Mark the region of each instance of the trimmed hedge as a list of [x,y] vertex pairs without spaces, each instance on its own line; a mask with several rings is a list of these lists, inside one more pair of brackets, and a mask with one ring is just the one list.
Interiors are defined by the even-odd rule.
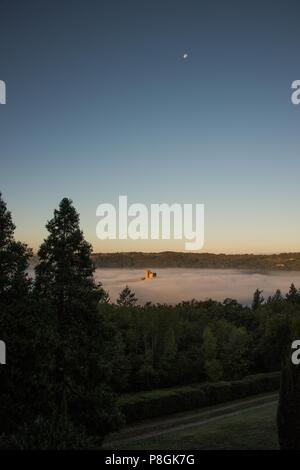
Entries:
[[119,402],[121,409],[125,416],[127,423],[132,423],[149,418],[159,417],[163,415],[195,409],[213,405],[261,393],[279,390],[280,380],[280,372],[273,372],[248,376],[243,379],[229,382],[205,383],[166,389],[162,389],[146,392],[124,395],[120,397]]

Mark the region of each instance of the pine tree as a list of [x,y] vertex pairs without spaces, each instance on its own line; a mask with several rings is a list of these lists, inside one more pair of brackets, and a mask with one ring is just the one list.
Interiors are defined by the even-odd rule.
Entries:
[[97,286],[99,291],[99,298],[100,296],[99,303],[102,304],[107,304],[109,303],[111,299],[110,298],[109,292],[105,290],[101,282],[99,282]]
[[135,296],[135,292],[133,291],[126,285],[126,286],[121,292],[119,295],[119,297],[117,300],[117,304],[120,306],[128,307],[132,307],[136,305],[137,303],[137,299]]
[[300,294],[296,287],[295,287],[294,283],[292,283],[289,290],[288,294],[286,295],[286,299],[290,302],[295,304],[296,303],[300,302]]
[[272,300],[275,302],[281,302],[283,299],[281,292],[280,288],[279,290],[278,288],[273,296]]
[[1,339],[7,347],[7,362],[5,366],[0,366],[0,435],[4,432],[8,433],[20,426],[30,413],[30,404],[26,399],[33,393],[34,387],[32,376],[37,370],[32,368],[36,351],[37,333],[36,328],[38,329],[34,316],[30,308],[30,288],[31,284],[27,274],[28,263],[32,252],[25,244],[15,241],[14,236],[15,225],[13,223],[11,215],[0,193],[0,329]]
[[252,309],[254,310],[258,309],[260,305],[262,305],[264,301],[264,297],[262,295],[262,291],[258,289],[257,288],[255,292],[254,292],[252,304]]
[[14,238],[15,225],[13,223],[11,214],[7,209],[7,207],[0,192],[0,302],[5,302],[14,301],[15,298],[27,294],[30,283],[26,272],[29,260],[32,254],[31,250],[24,244],[15,241]]
[[112,361],[108,353],[115,336],[108,332],[98,312],[99,303],[103,297],[103,289],[97,286],[93,277],[94,268],[91,258],[92,246],[85,241],[79,226],[79,216],[72,204],[71,200],[65,198],[61,202],[58,210],[54,210],[54,216],[46,225],[49,234],[39,249],[39,262],[36,268],[36,291],[38,295],[46,297],[51,304],[56,326],[56,339],[54,381],[55,399],[53,419],[56,427],[61,426],[70,421],[73,425],[84,426],[88,433],[96,435],[101,439],[121,421],[109,386],[114,372],[111,365]]

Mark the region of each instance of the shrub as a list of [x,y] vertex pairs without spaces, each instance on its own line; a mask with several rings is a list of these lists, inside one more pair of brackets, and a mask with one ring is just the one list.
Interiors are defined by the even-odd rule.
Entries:
[[71,422],[62,420],[56,423],[41,416],[36,418],[31,424],[25,424],[18,429],[15,434],[0,436],[0,449],[19,450],[45,450],[80,449],[91,449],[96,448],[96,441],[87,436],[83,428],[76,428]]
[[280,372],[273,372],[262,374],[252,375],[240,380],[232,381],[211,383],[195,384],[189,386],[158,390],[141,393],[124,395],[120,398],[119,403],[128,423],[136,422],[144,419],[157,417],[162,415],[190,410],[203,407],[217,404],[251,395],[278,390],[280,382]]

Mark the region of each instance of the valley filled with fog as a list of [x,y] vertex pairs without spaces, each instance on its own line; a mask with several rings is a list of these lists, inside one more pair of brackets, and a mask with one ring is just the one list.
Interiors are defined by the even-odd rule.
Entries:
[[202,269],[166,268],[156,270],[157,278],[150,280],[141,280],[145,273],[140,269],[122,269],[98,268],[95,272],[96,280],[102,282],[104,288],[108,290],[112,301],[115,301],[120,291],[127,285],[134,290],[140,304],[148,302],[175,304],[184,300],[190,300],[194,298],[198,300],[204,300],[210,298],[221,301],[228,297],[233,298],[244,304],[250,304],[254,291],[258,288],[263,291],[265,299],[279,288],[284,295],[289,289],[292,282],[300,288],[300,271],[290,271],[261,273],[227,269]]

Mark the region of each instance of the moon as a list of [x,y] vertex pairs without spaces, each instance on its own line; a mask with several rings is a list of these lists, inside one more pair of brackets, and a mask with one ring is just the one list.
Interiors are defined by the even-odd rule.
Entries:
[[184,60],[188,59],[189,55],[186,51],[185,53],[182,54],[182,59]]

